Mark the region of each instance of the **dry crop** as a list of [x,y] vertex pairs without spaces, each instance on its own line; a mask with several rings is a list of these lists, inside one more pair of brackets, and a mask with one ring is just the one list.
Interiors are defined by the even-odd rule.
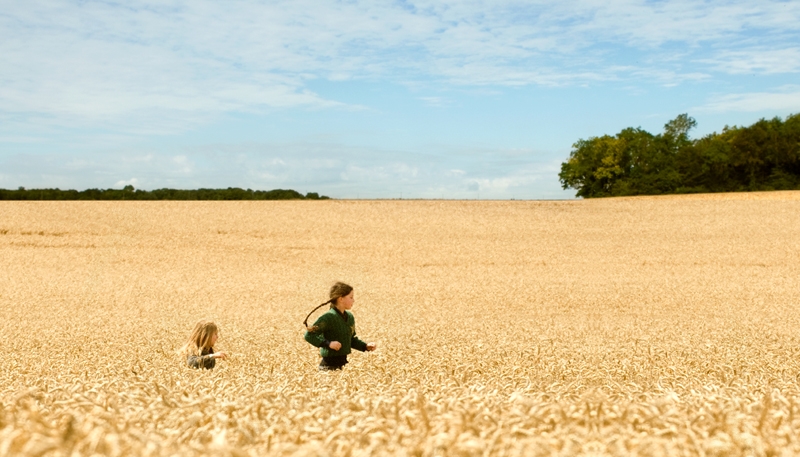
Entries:
[[[60,202],[0,202],[0,455],[136,455],[475,455],[601,456],[606,455],[797,455],[800,451],[800,337],[800,192],[569,201]],[[355,353],[343,373],[319,373],[314,349],[303,341],[301,323],[306,312],[323,300],[335,279],[355,286],[358,335],[380,345],[375,353]],[[212,371],[189,370],[175,352],[199,318],[214,319],[223,331],[218,346],[232,355]]]

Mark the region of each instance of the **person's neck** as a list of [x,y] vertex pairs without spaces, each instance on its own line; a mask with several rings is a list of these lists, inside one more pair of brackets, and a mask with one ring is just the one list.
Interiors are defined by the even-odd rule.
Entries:
[[335,305],[334,308],[335,309],[336,309],[339,314],[345,314],[346,309],[345,311],[344,307],[340,307],[339,305]]

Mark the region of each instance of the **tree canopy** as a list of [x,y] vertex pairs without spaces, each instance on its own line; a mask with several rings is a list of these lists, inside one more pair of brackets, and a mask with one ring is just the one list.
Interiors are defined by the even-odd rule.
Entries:
[[237,188],[217,189],[202,189],[188,190],[163,188],[150,191],[135,189],[130,184],[121,189],[88,189],[83,191],[71,190],[61,190],[57,188],[39,189],[26,189],[22,187],[16,190],[0,189],[0,200],[300,200],[304,199],[311,200],[330,199],[313,191],[304,195],[294,190],[277,189],[267,191]]
[[614,136],[605,135],[577,141],[573,146],[569,159],[561,165],[559,179],[564,189],[572,188],[577,191],[576,196],[585,198],[634,195],[800,189],[800,114],[789,115],[785,120],[776,117],[770,120],[762,119],[748,127],[725,127],[721,133],[713,133],[697,140],[689,139],[689,131],[696,126],[696,121],[685,113],[665,124],[663,133],[654,135],[639,128],[626,128]]

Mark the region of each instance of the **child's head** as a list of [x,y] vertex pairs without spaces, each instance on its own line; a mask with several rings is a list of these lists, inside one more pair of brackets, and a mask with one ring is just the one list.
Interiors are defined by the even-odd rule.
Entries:
[[200,320],[196,324],[189,338],[187,345],[193,349],[200,350],[211,348],[215,343],[219,335],[219,330],[216,324],[210,321]]
[[337,282],[330,288],[330,302],[332,307],[336,306],[338,299],[348,296],[353,290],[353,287],[347,284],[341,282]]
[[328,304],[332,308],[336,307],[340,299],[349,295],[354,289],[350,286],[341,282],[337,282],[330,288],[329,300],[321,304],[312,310],[306,317],[303,323],[307,331],[311,332],[315,332],[320,329],[316,326],[308,326],[307,321],[316,310]]

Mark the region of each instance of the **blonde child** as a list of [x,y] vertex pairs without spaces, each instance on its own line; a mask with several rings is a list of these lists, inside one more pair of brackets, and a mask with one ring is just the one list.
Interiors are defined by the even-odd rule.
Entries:
[[217,359],[225,360],[227,356],[226,352],[214,352],[213,345],[217,342],[219,335],[219,330],[216,324],[210,321],[200,320],[195,326],[186,343],[181,350],[182,355],[186,356],[188,366],[194,368],[214,369]]

